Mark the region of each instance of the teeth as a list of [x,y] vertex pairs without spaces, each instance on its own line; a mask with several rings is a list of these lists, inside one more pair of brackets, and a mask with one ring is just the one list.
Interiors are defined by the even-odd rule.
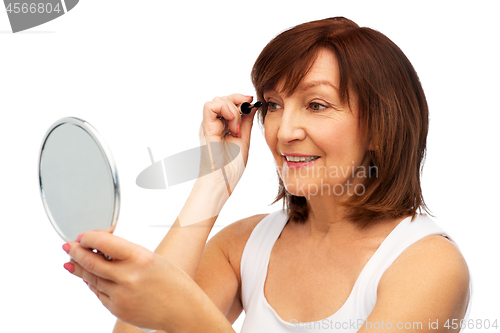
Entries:
[[320,157],[316,156],[308,157],[290,156],[285,156],[287,160],[287,161],[296,162],[308,162],[316,159]]

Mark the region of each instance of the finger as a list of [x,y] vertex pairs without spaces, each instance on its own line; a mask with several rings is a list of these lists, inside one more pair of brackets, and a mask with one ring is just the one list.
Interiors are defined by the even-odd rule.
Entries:
[[116,227],[116,223],[114,224],[109,228],[108,227],[107,232],[112,233],[114,233],[114,231]]
[[80,245],[85,248],[92,249],[96,249],[105,254],[109,256],[114,260],[125,260],[131,257],[132,253],[137,249],[138,245],[137,245],[117,236],[114,235],[106,231],[96,230],[91,230],[83,233],[80,241]]
[[203,117],[205,121],[209,124],[219,124],[220,122],[218,118],[222,118],[228,120],[232,120],[237,115],[231,112],[229,108],[223,108],[227,102],[221,97],[216,97],[210,102],[205,103],[203,113]]
[[226,104],[221,108],[229,110],[231,113],[235,115],[235,116],[232,120],[228,121],[228,126],[230,131],[233,136],[238,137],[239,127],[240,122],[241,124],[241,114],[239,109],[229,97],[222,97]]
[[229,129],[233,135],[238,133],[238,124],[240,123],[241,119],[240,111],[236,105],[238,105],[244,102],[251,102],[253,98],[252,96],[247,96],[240,94],[233,94],[225,97],[216,97],[213,101],[205,103],[203,114],[204,122],[202,123],[203,131],[205,138],[209,137],[212,139],[205,141],[220,142],[220,138],[225,136],[227,128],[224,127],[227,123]]
[[[243,128],[243,124],[248,122],[248,118],[252,116],[250,115],[246,115],[241,112],[241,105],[246,102],[250,103],[253,99],[253,96],[238,94],[233,94],[228,96],[227,95],[226,99],[236,106],[238,117],[238,122],[233,121],[233,125],[232,130],[235,130],[239,135],[239,137],[242,137]],[[238,129],[238,125],[239,123],[239,127]]]
[[116,281],[116,277],[118,273],[116,269],[117,261],[107,261],[102,255],[94,253],[91,249],[81,246],[80,243],[72,242],[67,242],[70,246],[69,254],[74,262],[75,262],[82,266],[84,269],[93,274],[107,279],[109,280]]
[[238,105],[242,104],[242,103],[246,102],[250,103],[253,99],[253,96],[238,94],[232,94],[228,96],[226,96],[228,100],[230,100],[233,104]]
[[111,301],[110,297],[106,294],[98,289],[94,286],[89,283],[88,286],[91,291],[94,292],[94,293],[104,306],[109,309],[110,306],[112,302]]
[[203,136],[203,142],[222,142],[221,138],[224,137],[227,132],[228,128],[227,124],[228,120],[231,120],[235,117],[230,113],[228,108],[222,108],[226,104],[220,99],[205,103],[204,108],[203,114],[203,119],[201,127]]
[[227,97],[228,100],[237,105],[237,109],[238,111],[239,117],[238,121],[240,125],[239,132],[241,137],[245,135],[243,133],[247,133],[245,136],[248,141],[253,122],[253,118],[257,109],[253,108],[251,113],[247,115],[243,115],[240,110],[241,104],[245,102],[251,103],[253,99],[253,96],[238,94],[233,94]]
[[90,272],[85,269],[77,262],[71,259],[70,263],[74,265],[74,270],[72,274],[81,278],[90,285],[94,286],[96,288],[107,295],[111,295],[114,288],[117,284],[114,282],[104,278],[96,275]]

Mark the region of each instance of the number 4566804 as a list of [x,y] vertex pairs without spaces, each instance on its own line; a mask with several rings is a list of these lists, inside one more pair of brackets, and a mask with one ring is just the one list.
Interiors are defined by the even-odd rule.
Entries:
[[6,9],[8,13],[26,13],[24,14],[30,13],[34,14],[35,13],[50,13],[55,12],[60,13],[61,10],[59,2],[54,6],[50,3],[9,3]]

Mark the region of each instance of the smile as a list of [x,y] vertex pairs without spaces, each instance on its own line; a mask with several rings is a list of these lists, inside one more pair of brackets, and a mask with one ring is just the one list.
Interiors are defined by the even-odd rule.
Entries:
[[316,156],[307,157],[289,156],[285,156],[285,163],[288,168],[299,168],[306,167],[315,163],[320,157]]
[[318,156],[303,157],[299,156],[285,156],[286,160],[292,162],[308,162],[316,159],[320,157]]

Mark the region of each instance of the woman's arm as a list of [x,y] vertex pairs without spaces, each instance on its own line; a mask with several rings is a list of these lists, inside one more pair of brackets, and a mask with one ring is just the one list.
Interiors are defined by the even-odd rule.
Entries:
[[[242,175],[248,156],[250,136],[255,111],[250,115],[241,117],[235,105],[245,102],[250,102],[253,98],[237,94],[217,99],[205,104],[203,112],[203,121],[200,136],[201,143],[222,143],[221,134],[223,134],[222,121],[216,117],[223,117],[234,136],[226,135],[226,142],[240,145],[240,154],[228,165],[224,167],[224,174],[219,170],[199,178],[196,182],[179,216],[155,251],[193,279],[195,278],[208,237],[217,219],[219,213]],[[137,332],[141,331],[118,320],[114,328],[114,333]],[[210,162],[217,165],[217,158],[225,158],[224,152],[210,150]],[[217,274],[225,275],[228,270],[222,271],[218,270]],[[206,167],[213,169],[211,165],[204,165],[199,168]],[[228,276],[222,276],[220,280],[226,280]],[[211,253],[217,253],[218,249],[213,249]],[[213,258],[210,252],[206,257]],[[203,282],[203,278],[197,281]],[[222,301],[221,305],[227,302]]]
[[[195,277],[206,242],[218,216],[214,216],[205,220],[185,226],[181,226],[178,217],[177,219],[155,251],[175,266],[186,273],[192,280]],[[187,201],[183,208],[183,211],[194,209],[201,205],[214,205],[213,201],[218,201],[216,205],[223,205],[226,200],[224,193],[215,193],[221,190],[220,186],[214,188],[205,180],[203,181],[198,180],[195,184]],[[112,333],[135,333],[144,332],[137,328],[117,320]],[[211,193],[212,197],[207,197],[206,193]]]
[[404,251],[393,264],[389,267],[380,280],[377,293],[377,301],[373,310],[357,333],[380,332],[429,332],[437,333],[446,332],[459,332],[461,328],[449,329],[444,326],[448,320],[449,327],[464,318],[469,298],[469,272],[466,262],[457,247],[442,236],[434,235],[425,238],[417,242]]
[[[191,278],[195,277],[206,242],[217,217],[242,175],[248,159],[251,129],[255,112],[242,118],[236,106],[244,102],[250,102],[252,97],[239,94],[234,94],[223,98],[218,97],[204,105],[203,114],[203,120],[200,130],[200,143],[209,145],[209,162],[207,156],[202,156],[200,169],[207,169],[205,173],[210,173],[197,179],[189,197],[174,224],[155,251],[188,274]],[[224,147],[225,143],[239,145],[240,151],[229,164],[225,165],[229,153]],[[223,123],[232,132],[234,136],[224,133]],[[214,165],[220,165],[224,165],[223,170],[214,170]]]
[[[241,258],[244,247],[251,233],[255,227],[267,214],[261,214],[242,219],[227,226],[220,231],[209,240],[206,245],[194,280],[232,325],[240,315],[243,310],[240,297],[240,290],[241,278],[239,275]],[[134,326],[127,324],[117,320],[115,325],[114,332],[129,333],[143,332]]]
[[210,239],[204,251],[196,277],[195,281],[210,298],[229,321],[232,325],[240,315],[243,309],[241,298],[241,284],[240,267],[242,254],[248,239],[255,227],[267,214],[260,214],[243,219],[233,223],[224,228]]
[[[136,326],[163,330],[170,333],[181,332],[234,332],[230,323],[200,287],[184,272],[170,263],[167,259],[140,246],[129,242],[105,231],[91,231],[83,233],[80,242],[68,242],[70,255],[72,260],[68,269],[71,273],[84,279],[92,290],[107,309],[119,319]],[[98,249],[112,257],[113,261],[106,261],[102,255],[94,253],[91,249]]]

